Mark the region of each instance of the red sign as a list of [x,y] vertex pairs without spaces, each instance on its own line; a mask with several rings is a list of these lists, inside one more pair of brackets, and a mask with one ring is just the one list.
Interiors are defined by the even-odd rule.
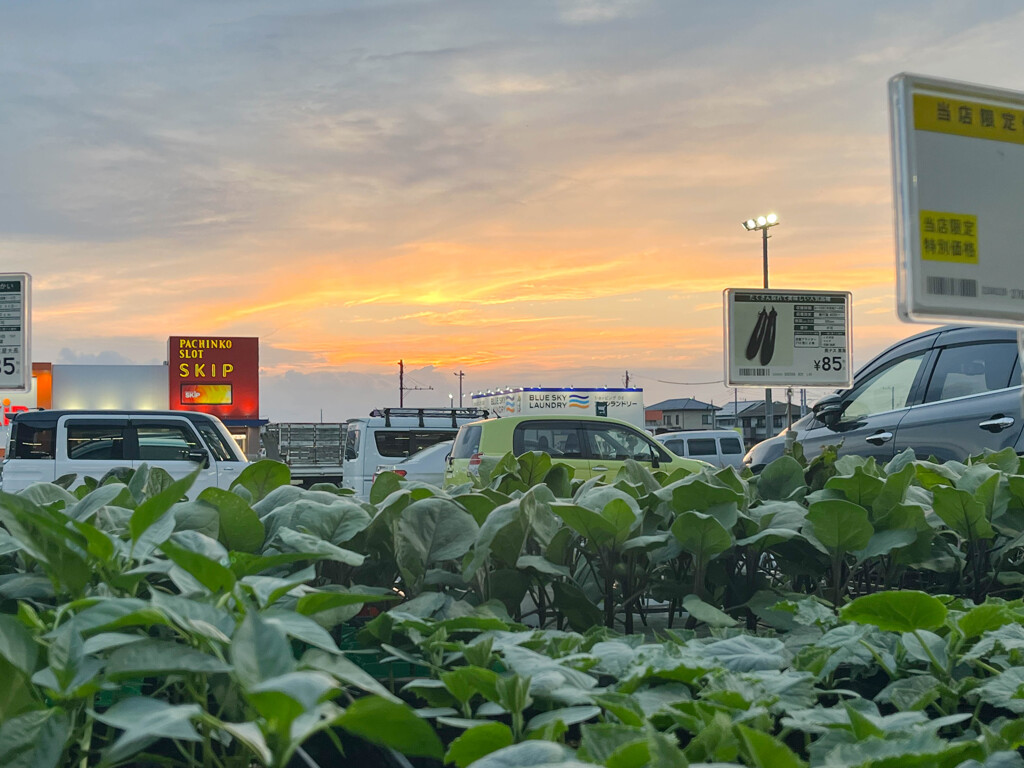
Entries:
[[190,410],[210,413],[226,420],[254,420],[259,418],[258,337],[170,337],[168,350],[170,406],[172,410]]

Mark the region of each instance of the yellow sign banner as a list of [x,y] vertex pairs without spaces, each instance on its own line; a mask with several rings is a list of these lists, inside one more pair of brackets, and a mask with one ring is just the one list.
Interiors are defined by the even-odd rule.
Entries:
[[1024,144],[1024,109],[1014,108],[999,104],[923,94],[913,94],[914,129],[1019,144]]
[[975,265],[979,263],[977,215],[920,210],[921,256],[924,260],[950,262]]

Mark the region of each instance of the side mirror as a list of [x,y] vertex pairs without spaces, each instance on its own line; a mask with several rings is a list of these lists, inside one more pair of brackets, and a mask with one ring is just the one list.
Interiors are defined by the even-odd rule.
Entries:
[[838,422],[844,409],[844,403],[841,394],[837,393],[825,397],[816,403],[813,409],[816,418],[823,422],[827,426],[832,427]]
[[354,448],[348,447],[350,448],[346,448],[345,455],[345,460],[354,460],[357,458],[357,454]]
[[202,449],[189,450],[187,457],[189,461],[199,464],[204,468],[209,467],[209,455],[207,451]]
[[650,449],[650,453],[651,463],[652,469],[656,469],[660,468],[660,464],[659,453],[657,449],[652,446]]

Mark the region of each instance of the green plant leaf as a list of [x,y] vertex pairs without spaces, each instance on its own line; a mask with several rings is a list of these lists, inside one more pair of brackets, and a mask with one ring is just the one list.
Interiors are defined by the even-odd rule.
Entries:
[[280,462],[264,459],[253,463],[248,464],[231,484],[229,490],[239,487],[243,488],[251,494],[253,504],[265,498],[274,489],[284,486],[290,486],[291,478],[288,466]]
[[352,566],[362,565],[365,559],[363,555],[335,545],[312,534],[304,533],[287,528],[280,528],[275,532],[274,543],[283,549],[314,556],[318,559],[326,559]]
[[940,627],[945,621],[948,611],[945,605],[937,598],[916,590],[879,592],[859,597],[843,608],[840,615],[844,620],[875,626],[883,630],[899,632],[911,632],[922,629],[931,630]]
[[934,511],[948,526],[966,540],[970,542],[993,538],[995,534],[989,521],[986,517],[984,506],[966,491],[945,486],[936,486],[932,489]]
[[526,732],[542,729],[552,723],[561,722],[568,726],[588,721],[600,715],[601,711],[600,707],[589,705],[581,705],[546,711],[534,716],[528,723],[526,727]]
[[34,711],[5,721],[0,725],[0,764],[6,768],[65,768],[61,759],[64,753],[65,746],[71,735],[70,721],[66,713],[58,708]]
[[445,764],[453,764],[458,768],[465,768],[475,761],[498,750],[511,745],[514,739],[511,729],[503,723],[495,722],[490,722],[470,728],[452,741],[444,758]]
[[342,682],[369,693],[396,703],[402,703],[401,699],[396,696],[380,682],[363,669],[344,656],[325,652],[318,649],[311,649],[302,656],[300,663],[301,667],[316,669],[329,674]]
[[159,546],[168,558],[187,572],[200,583],[213,593],[229,592],[233,587],[236,581],[235,575],[228,567],[204,555],[187,548],[173,539],[164,542]]
[[119,702],[103,713],[92,713],[97,720],[120,730],[124,731],[104,754],[104,761],[111,765],[125,760],[161,738],[194,741],[202,740],[190,721],[200,718],[203,709],[197,704],[173,705],[161,700],[145,697],[130,697]]
[[211,674],[227,672],[231,670],[231,666],[211,655],[176,642],[166,640],[148,639],[117,648],[109,656],[105,671],[108,678],[118,680],[148,675],[168,674],[177,672]]
[[716,627],[732,627],[738,624],[737,620],[715,607],[703,601],[696,594],[690,594],[683,598],[682,606],[694,619],[709,626]]
[[39,654],[39,648],[28,629],[16,618],[10,615],[0,614],[0,655],[9,661],[14,667],[25,675],[30,677],[34,673]]
[[805,487],[804,471],[800,464],[792,456],[782,456],[766,466],[757,479],[757,489],[762,498],[768,500],[788,500]]
[[561,518],[565,524],[584,539],[588,548],[594,548],[608,546],[616,540],[618,530],[615,522],[604,517],[600,513],[579,505],[556,503],[551,505],[553,512]]
[[684,512],[677,517],[671,528],[671,532],[684,550],[691,553],[698,562],[706,563],[719,554],[728,550],[733,544],[733,538],[717,519],[709,515],[696,512]]
[[417,501],[403,510],[396,524],[394,539],[396,560],[408,587],[417,591],[428,568],[446,561],[459,560],[468,552],[478,536],[479,527],[471,515],[451,500],[434,497]]
[[573,752],[563,745],[546,741],[527,741],[500,749],[470,764],[469,768],[546,768],[550,766],[559,766],[559,768],[593,768],[593,764],[583,763],[573,759]]
[[[198,469],[184,478],[175,482],[155,495],[143,500],[132,514],[129,523],[129,530],[133,542],[138,543],[142,536],[168,513],[172,506],[184,497],[198,475]],[[173,514],[169,518],[169,524],[161,527],[167,530],[165,536],[163,530],[153,538],[152,544],[158,544],[173,532]]]
[[869,521],[867,510],[860,506],[848,501],[835,499],[815,502],[810,505],[806,520],[810,526],[815,537],[831,552],[851,552],[865,549],[870,542],[874,530]]
[[215,507],[219,517],[218,533],[217,538],[229,550],[257,553],[263,545],[265,536],[264,526],[257,514],[246,501],[230,491],[214,487],[203,489],[197,500]]
[[264,680],[286,674],[295,669],[295,662],[290,645],[283,631],[262,619],[256,612],[250,611],[236,630],[232,639],[230,654],[237,676],[244,688],[252,687]]
[[406,705],[375,696],[368,696],[353,701],[336,723],[351,733],[373,743],[390,747],[408,756],[442,759],[444,751],[441,741],[431,726],[424,720],[416,716],[412,709]]
[[737,724],[736,728],[744,751],[751,766],[755,768],[805,768],[808,764],[801,760],[784,744],[769,734],[750,728],[741,724]]

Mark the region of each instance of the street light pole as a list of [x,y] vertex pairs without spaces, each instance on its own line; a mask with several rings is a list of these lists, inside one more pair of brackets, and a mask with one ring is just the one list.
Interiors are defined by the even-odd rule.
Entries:
[[[769,287],[768,251],[768,229],[778,224],[779,220],[777,215],[773,213],[766,216],[760,216],[755,219],[749,219],[742,224],[746,230],[751,231],[760,230],[762,234],[763,252],[763,286],[766,291]],[[765,388],[765,440],[771,436],[773,413],[772,392],[770,388]]]

